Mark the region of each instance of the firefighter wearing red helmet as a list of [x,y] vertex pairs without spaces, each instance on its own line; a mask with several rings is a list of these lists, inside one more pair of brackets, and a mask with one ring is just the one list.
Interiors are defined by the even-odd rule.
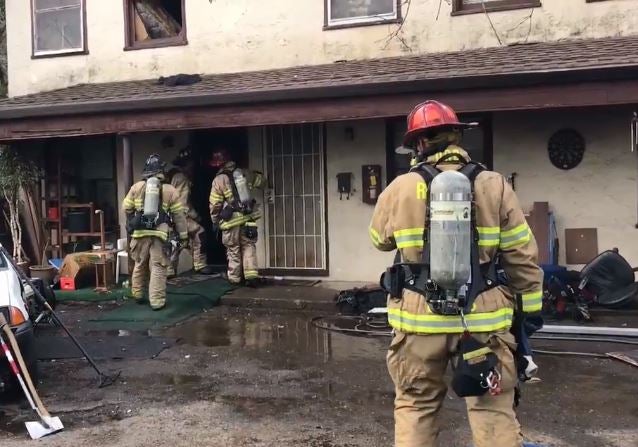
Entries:
[[[427,101],[416,106],[409,116],[403,145],[417,150],[417,162],[409,173],[397,177],[379,197],[369,229],[371,240],[376,248],[383,251],[398,250],[397,259],[382,277],[382,283],[388,292],[388,319],[395,332],[387,356],[388,369],[395,386],[395,447],[427,447],[436,445],[439,432],[438,413],[446,397],[447,387],[444,376],[450,361],[456,366],[451,388],[466,401],[475,447],[522,447],[523,440],[514,409],[515,389],[520,378],[514,357],[515,339],[511,332],[514,316],[539,312],[542,305],[542,271],[537,264],[537,246],[514,191],[501,175],[471,161],[467,152],[460,147],[462,131],[471,125],[459,121],[453,109],[438,101]],[[448,273],[453,276],[464,269],[469,272],[461,287],[444,285],[446,278],[438,269],[449,260]],[[461,264],[455,256],[463,234],[467,234],[467,252],[458,251],[459,257],[468,261]],[[507,283],[498,280],[496,260],[507,275]],[[436,251],[442,241],[450,242],[449,249]]]
[[214,150],[209,163],[210,166],[219,170],[212,183],[209,201],[212,224],[215,232],[221,229],[222,237],[222,242],[226,248],[228,267],[228,281],[232,284],[240,284],[244,282],[250,286],[255,286],[258,281],[256,246],[258,235],[257,220],[262,216],[257,203],[253,196],[253,190],[266,186],[264,176],[259,172],[239,169],[226,148]]

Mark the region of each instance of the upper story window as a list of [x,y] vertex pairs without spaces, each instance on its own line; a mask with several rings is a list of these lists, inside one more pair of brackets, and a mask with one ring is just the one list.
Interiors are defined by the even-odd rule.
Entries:
[[125,10],[125,33],[126,45],[125,49],[136,49],[160,47],[187,44],[184,0],[124,0]]
[[401,20],[400,11],[401,0],[325,0],[325,28],[327,29],[366,25],[397,22]]
[[37,57],[81,53],[86,53],[85,0],[32,0],[32,24],[33,56]]
[[453,0],[453,15],[467,14],[488,11],[500,11],[525,8],[537,7],[541,6],[541,0]]

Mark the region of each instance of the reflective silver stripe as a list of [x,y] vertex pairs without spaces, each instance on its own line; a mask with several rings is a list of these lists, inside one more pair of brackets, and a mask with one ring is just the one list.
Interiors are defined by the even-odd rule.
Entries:
[[530,239],[530,231],[529,227],[526,223],[518,226],[511,230],[507,231],[501,233],[500,238],[500,248],[509,248],[520,244],[521,245],[529,241]]
[[[441,316],[433,314],[413,315],[398,309],[388,309],[388,318],[391,325],[395,328],[406,332],[425,333],[461,333],[465,330],[462,325],[460,317]],[[501,330],[505,329],[511,326],[513,314],[513,310],[508,308],[504,308],[493,312],[480,313],[467,315],[466,320],[470,329],[476,332],[487,332]]]

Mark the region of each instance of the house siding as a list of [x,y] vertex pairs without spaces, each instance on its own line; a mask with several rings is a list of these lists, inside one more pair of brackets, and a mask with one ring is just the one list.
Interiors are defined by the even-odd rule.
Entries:
[[8,1],[6,6],[7,22],[9,81],[9,96],[16,96],[60,88],[82,83],[96,83],[154,78],[179,72],[212,74],[330,63],[340,60],[353,60],[444,51],[456,51],[495,46],[516,43],[629,35],[638,30],[638,2],[614,1],[587,3],[583,0],[545,0],[541,8],[518,10],[490,13],[496,34],[483,13],[452,17],[449,2],[442,2],[439,14],[439,2],[424,0],[412,0],[410,10],[397,38],[391,38],[399,25],[389,24],[323,31],[324,3],[320,0],[269,0],[267,7],[259,7],[250,0],[185,0],[188,45],[164,48],[124,51],[124,15],[121,1],[86,0],[88,50],[90,54],[32,60],[30,1]]

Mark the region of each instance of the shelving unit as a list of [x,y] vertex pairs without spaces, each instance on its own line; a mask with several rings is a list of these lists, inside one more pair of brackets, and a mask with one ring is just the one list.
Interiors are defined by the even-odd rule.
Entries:
[[[99,226],[96,222],[95,215],[96,206],[93,202],[84,203],[78,202],[81,198],[78,193],[81,187],[81,178],[63,170],[63,157],[59,150],[47,150],[44,162],[44,171],[50,173],[55,170],[55,175],[45,176],[41,181],[41,198],[42,215],[46,217],[46,227],[49,232],[50,242],[50,257],[63,259],[65,254],[64,244],[85,239],[92,240],[100,238]],[[65,222],[69,211],[86,210],[89,222],[88,231],[69,231]],[[117,228],[107,232],[107,234],[117,231]]]

